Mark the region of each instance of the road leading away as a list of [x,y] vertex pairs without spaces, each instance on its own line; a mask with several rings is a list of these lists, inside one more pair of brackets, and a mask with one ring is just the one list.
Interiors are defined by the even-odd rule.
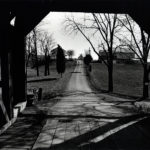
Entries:
[[59,101],[53,106],[49,107],[48,103],[42,107],[47,111],[47,119],[45,124],[32,149],[36,150],[40,149],[47,150],[45,149],[60,150],[111,150],[150,150],[150,117],[136,113],[133,108],[134,108],[132,101],[103,94],[99,94],[93,91],[90,87],[88,83],[84,67],[81,62],[81,65],[77,65],[72,75],[68,85],[62,97],[57,97],[54,99]]

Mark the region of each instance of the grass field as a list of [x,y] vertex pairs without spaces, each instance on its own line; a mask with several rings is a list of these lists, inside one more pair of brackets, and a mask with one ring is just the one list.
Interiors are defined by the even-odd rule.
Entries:
[[[71,76],[71,72],[74,70],[75,66],[75,62],[73,61],[67,61],[66,64],[66,69],[65,73],[64,73],[62,78],[61,79],[60,74],[57,73],[56,68],[56,64],[54,61],[50,66],[50,75],[45,77],[44,74],[44,66],[41,66],[39,69],[40,73],[40,77],[37,77],[36,74],[36,70],[34,69],[28,68],[27,75],[27,80],[29,81],[40,80],[37,82],[29,82],[27,83],[27,87],[28,89],[37,88],[42,88],[43,92],[43,99],[48,99],[57,95],[60,95],[62,93],[66,86]],[[49,79],[47,80],[42,80],[44,79]]]
[[[114,75],[113,73],[114,79],[114,93],[116,93],[129,96],[140,97],[142,96],[142,90],[143,74],[143,70],[141,65],[139,64],[114,64]],[[93,63],[92,66],[92,71],[90,74],[91,81],[94,87],[97,89],[107,90],[108,84],[108,77],[106,65],[98,63]]]

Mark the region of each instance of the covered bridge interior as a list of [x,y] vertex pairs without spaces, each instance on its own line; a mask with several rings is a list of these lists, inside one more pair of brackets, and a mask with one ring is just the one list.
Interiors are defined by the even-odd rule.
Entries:
[[[26,86],[25,63],[25,37],[50,11],[71,12],[88,12],[111,13],[125,13],[130,15],[146,32],[150,34],[150,12],[149,14],[150,2],[147,0],[63,0],[65,1],[59,0],[2,0],[0,3],[0,16],[1,20],[0,27],[0,54],[1,64],[0,62],[1,67],[0,90],[2,92],[0,100],[0,117],[1,119],[0,126],[2,126],[13,118],[13,108],[17,103],[26,101]],[[13,25],[11,25],[11,21],[15,18],[15,21]]]

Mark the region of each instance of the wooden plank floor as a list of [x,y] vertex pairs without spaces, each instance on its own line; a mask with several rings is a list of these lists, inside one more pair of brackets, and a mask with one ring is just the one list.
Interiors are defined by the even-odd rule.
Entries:
[[[43,130],[34,145],[32,150],[41,149],[68,150],[84,149],[89,150],[99,149],[101,146],[103,150],[108,149],[118,150],[123,149],[130,149],[129,145],[126,143],[130,143],[130,146],[134,149],[138,149],[135,144],[137,142],[141,148],[143,144],[145,144],[144,148],[146,147],[150,147],[148,140],[150,140],[150,137],[145,137],[141,131],[143,129],[146,135],[150,134],[150,129],[145,130],[145,128],[140,124],[144,121],[150,124],[149,117],[141,115],[134,113],[131,109],[130,111],[125,108],[119,108],[115,101],[114,103],[111,102],[105,102],[101,99],[96,100],[94,94],[88,94],[87,98],[84,94],[84,99],[81,95],[80,98],[77,96],[73,98],[72,96],[68,96],[64,98],[60,101],[54,106],[49,109],[48,114],[48,118]],[[123,106],[122,102],[120,105]]]

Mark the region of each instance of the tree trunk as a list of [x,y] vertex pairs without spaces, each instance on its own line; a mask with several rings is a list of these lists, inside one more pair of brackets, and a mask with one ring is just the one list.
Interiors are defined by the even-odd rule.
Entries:
[[45,56],[45,73],[44,74],[45,76],[50,75],[49,66],[49,58],[48,57],[50,56]]
[[50,75],[49,64],[49,62],[47,67],[48,75]]
[[39,69],[38,64],[36,64],[37,76],[39,76]]
[[143,68],[144,69],[143,82],[143,98],[148,98],[149,96],[148,88],[149,86],[149,73],[147,64],[145,64]]
[[45,67],[44,76],[47,76],[47,67],[45,63]]
[[45,55],[45,67],[44,76],[47,76],[47,62],[46,53]]
[[37,48],[36,41],[35,43],[35,53],[36,57],[35,55],[36,59],[36,64],[37,76],[39,76],[39,70],[38,61]]
[[34,41],[35,55],[36,59],[35,57],[36,61],[35,59],[36,63],[37,76],[39,76],[39,71],[38,60],[37,47],[37,39],[36,35],[37,37],[36,32],[34,29],[33,31],[35,37],[33,38],[35,38]]
[[110,60],[108,68],[108,90],[109,92],[113,92],[113,62],[114,61]]
[[48,54],[48,58],[47,67],[48,75],[50,75],[49,64],[50,66],[50,56]]

